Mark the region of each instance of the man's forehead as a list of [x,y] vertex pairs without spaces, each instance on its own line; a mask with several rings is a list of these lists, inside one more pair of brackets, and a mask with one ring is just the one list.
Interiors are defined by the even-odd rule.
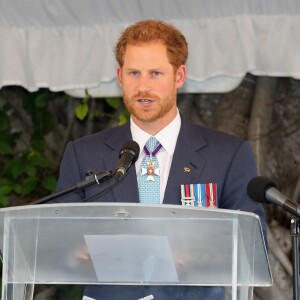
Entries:
[[137,62],[137,63],[141,63],[146,64],[147,62],[150,63],[155,63],[161,64],[166,63],[170,63],[166,47],[163,43],[159,42],[153,42],[149,43],[129,44],[128,44],[125,51],[124,56],[124,64],[130,62],[130,64]]

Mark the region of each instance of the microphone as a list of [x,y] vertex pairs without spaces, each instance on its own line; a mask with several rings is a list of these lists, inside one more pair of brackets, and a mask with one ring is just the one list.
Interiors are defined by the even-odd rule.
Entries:
[[269,204],[271,203],[277,205],[281,207],[296,217],[300,217],[300,209],[298,205],[293,201],[279,191],[276,183],[269,179],[261,176],[252,178],[247,186],[247,192],[250,198],[258,202],[263,203]]
[[140,148],[137,142],[133,141],[128,141],[122,146],[120,151],[118,164],[116,170],[114,177],[116,181],[120,181],[121,179],[125,174],[128,170],[132,164],[136,162],[139,156],[140,150]]

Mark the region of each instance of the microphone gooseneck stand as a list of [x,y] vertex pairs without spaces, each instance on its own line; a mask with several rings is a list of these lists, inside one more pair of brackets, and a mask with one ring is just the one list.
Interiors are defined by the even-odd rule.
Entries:
[[294,216],[291,220],[290,230],[292,245],[292,255],[293,275],[293,299],[295,300],[299,300],[299,219],[295,217]]
[[113,177],[115,173],[115,171],[109,170],[101,173],[95,174],[91,171],[88,171],[86,174],[85,180],[78,183],[77,184],[63,190],[59,192],[51,194],[29,204],[35,205],[36,204],[43,204],[55,199],[72,192],[76,190],[78,190],[86,188],[95,184],[100,184]]

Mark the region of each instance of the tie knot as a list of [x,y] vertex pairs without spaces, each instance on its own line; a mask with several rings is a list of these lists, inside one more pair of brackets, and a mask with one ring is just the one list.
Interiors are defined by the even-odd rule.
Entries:
[[149,151],[152,152],[157,144],[158,144],[158,140],[154,137],[153,136],[149,138],[147,142],[147,146]]

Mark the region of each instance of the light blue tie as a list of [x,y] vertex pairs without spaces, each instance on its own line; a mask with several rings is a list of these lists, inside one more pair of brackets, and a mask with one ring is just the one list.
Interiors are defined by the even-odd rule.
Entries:
[[147,142],[144,148],[146,155],[142,161],[138,179],[139,195],[140,203],[147,204],[160,204],[160,175],[159,164],[158,160],[156,156],[157,152],[161,149],[161,146],[155,137],[150,137]]

